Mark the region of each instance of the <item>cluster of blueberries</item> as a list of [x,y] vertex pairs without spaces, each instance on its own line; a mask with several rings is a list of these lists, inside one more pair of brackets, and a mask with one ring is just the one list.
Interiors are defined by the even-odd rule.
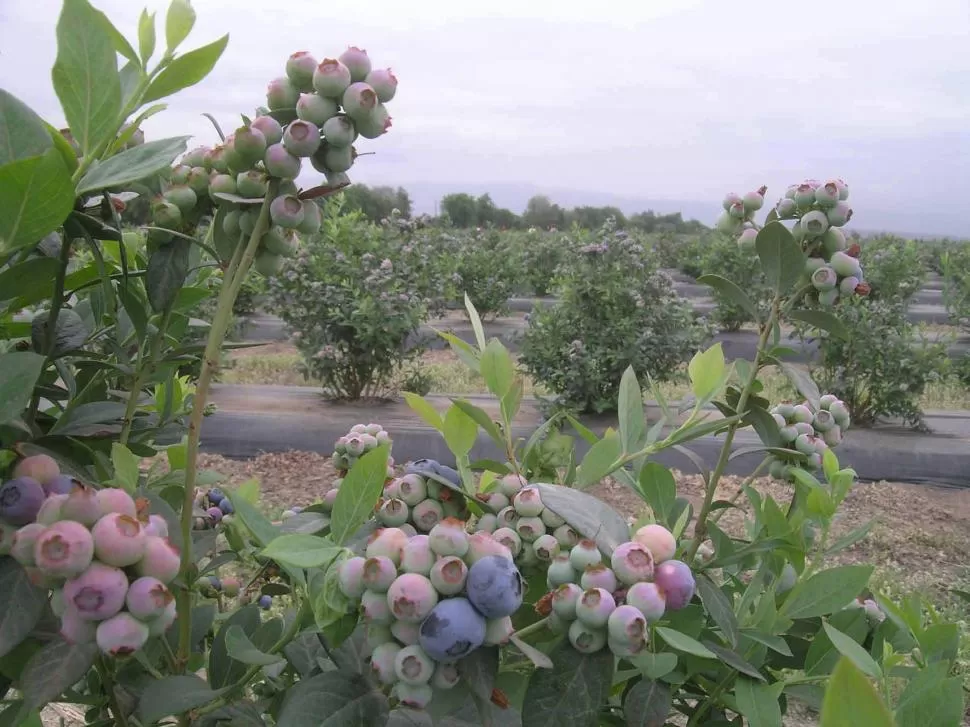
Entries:
[[218,488],[212,488],[206,492],[199,491],[195,497],[196,516],[193,522],[193,529],[202,530],[214,527],[225,520],[228,524],[234,512],[234,508],[229,498]]
[[61,622],[60,635],[71,644],[96,642],[103,653],[117,657],[130,654],[141,648],[151,636],[163,634],[177,618],[174,597],[168,586],[180,572],[180,552],[168,541],[168,524],[162,516],[149,514],[149,500],[135,499],[121,488],[95,489],[61,473],[56,462],[45,454],[23,458],[14,469],[13,478],[0,488],[0,555],[10,555],[24,567],[32,583],[51,590],[51,609]]
[[[332,462],[337,472],[347,472],[362,455],[376,448],[382,444],[388,444],[392,441],[388,432],[379,424],[355,424],[348,433],[338,438],[334,445],[334,452],[332,456]],[[388,464],[388,478],[393,477],[394,459],[389,457]]]
[[820,396],[817,410],[809,401],[799,404],[781,403],[769,410],[779,429],[783,442],[805,456],[805,460],[797,463],[777,454],[772,455],[769,473],[777,479],[790,479],[790,469],[793,464],[812,470],[820,470],[822,466],[822,456],[827,449],[838,447],[850,425],[850,414],[846,404],[831,393]]

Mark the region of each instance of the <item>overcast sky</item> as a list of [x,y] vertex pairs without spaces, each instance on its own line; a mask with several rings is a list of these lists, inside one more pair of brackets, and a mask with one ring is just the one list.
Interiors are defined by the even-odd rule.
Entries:
[[[307,49],[319,58],[338,55],[348,44],[367,48],[376,66],[390,66],[401,81],[396,99],[389,104],[394,126],[387,136],[358,146],[377,155],[361,158],[351,173],[355,181],[415,186],[444,183],[459,189],[501,184],[550,190],[597,191],[652,200],[710,201],[712,219],[724,192],[768,185],[771,200],[800,178],[843,176],[851,185],[856,225],[876,227],[890,220],[915,232],[970,235],[970,7],[967,0],[778,2],[774,0],[641,0],[637,2],[542,0],[439,1],[277,2],[262,0],[194,0],[199,19],[186,47],[195,47],[229,31],[231,43],[217,68],[202,84],[173,98],[169,110],[146,125],[149,138],[190,133],[201,143],[215,143],[215,134],[200,114],[211,111],[227,128],[264,101],[265,83],[279,75],[290,52]],[[49,83],[58,0],[0,0],[0,83],[57,125],[64,122]],[[94,0],[132,40],[141,4],[132,0]],[[148,5],[162,20],[166,3],[151,1]]]

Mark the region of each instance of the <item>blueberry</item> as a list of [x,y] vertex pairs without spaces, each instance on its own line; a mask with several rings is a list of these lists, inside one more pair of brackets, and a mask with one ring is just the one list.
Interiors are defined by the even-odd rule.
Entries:
[[267,610],[271,607],[272,603],[272,597],[269,595],[262,595],[258,600],[258,605],[262,610]]
[[218,488],[211,488],[208,493],[208,498],[210,502],[214,505],[218,506],[219,504],[225,497],[224,493]]
[[469,600],[482,615],[489,619],[512,615],[522,605],[524,585],[521,575],[513,563],[503,557],[494,555],[483,558],[470,567],[466,581],[466,590]]
[[30,477],[21,477],[9,481],[0,488],[0,518],[13,525],[21,526],[34,521],[42,505],[46,495],[41,484]]
[[419,635],[419,643],[424,652],[433,659],[440,662],[454,662],[459,660],[481,646],[484,641],[486,629],[486,620],[472,605],[470,601],[464,598],[451,598],[439,602],[421,624]]
[[223,514],[230,514],[234,512],[234,508],[231,502],[228,498],[224,498],[219,502],[219,507]]

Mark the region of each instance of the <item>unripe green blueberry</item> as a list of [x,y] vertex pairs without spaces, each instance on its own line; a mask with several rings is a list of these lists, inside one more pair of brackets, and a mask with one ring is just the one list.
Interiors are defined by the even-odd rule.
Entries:
[[821,409],[828,411],[831,405],[836,402],[839,401],[838,397],[833,394],[823,394],[819,399],[819,405]]
[[838,400],[830,404],[829,409],[838,424],[843,430],[848,428],[850,417],[849,411],[844,402]]
[[822,432],[822,439],[827,446],[833,448],[838,446],[842,440],[842,427],[836,425]]
[[743,198],[738,193],[731,192],[725,196],[722,202],[722,207],[725,212],[729,212],[735,204],[743,204]]
[[377,517],[381,524],[387,527],[398,527],[407,522],[410,512],[408,506],[401,500],[396,498],[392,498],[384,501],[379,510]]
[[[233,239],[238,238],[242,232],[240,224],[242,216],[246,213],[239,210],[230,210],[222,219],[223,232],[229,237]],[[235,179],[227,175],[223,175],[227,178],[231,180],[235,190]]]
[[805,230],[801,225],[800,221],[796,221],[793,225],[791,229],[791,233],[793,238],[796,242],[801,243],[806,239]]
[[616,574],[608,567],[602,563],[587,566],[583,572],[580,581],[580,585],[584,589],[600,588],[612,592],[616,590],[618,586]]
[[794,568],[790,563],[786,563],[781,572],[776,588],[776,594],[782,594],[791,590],[794,586],[797,580],[797,574]]
[[96,547],[91,531],[78,522],[64,520],[55,523],[39,534],[35,541],[33,559],[35,565],[51,576],[62,578],[72,578],[77,576],[88,568],[92,561]]
[[772,417],[779,429],[784,428],[787,424],[785,418],[778,414],[773,412]]
[[289,152],[283,145],[278,143],[270,146],[265,152],[264,163],[267,173],[274,177],[286,179],[295,179],[299,174],[301,170],[301,160]]
[[162,198],[153,203],[151,210],[152,216],[152,221],[154,226],[169,229],[175,229],[179,228],[182,222],[182,213],[179,207],[173,203]]
[[489,646],[503,645],[509,642],[511,636],[515,631],[511,618],[508,616],[491,619],[486,620],[486,631],[484,641],[484,645]]
[[361,611],[364,621],[369,624],[381,624],[390,625],[394,619],[389,607],[386,593],[366,589],[361,598]]
[[297,120],[290,123],[284,132],[282,144],[288,152],[298,157],[309,157],[314,154],[320,146],[321,142],[320,131],[316,125],[308,121]]
[[461,593],[464,589],[468,570],[463,560],[456,556],[443,556],[433,564],[430,572],[429,579],[436,590],[443,596],[452,596]]
[[419,644],[431,658],[439,662],[454,662],[459,660],[481,646],[484,641],[486,626],[485,618],[476,609],[468,599],[459,597],[444,600],[438,603],[431,613],[420,626]]
[[373,113],[379,102],[375,91],[366,83],[359,81],[351,84],[344,92],[342,98],[342,105],[346,113],[358,123],[364,121]]
[[318,127],[323,127],[326,122],[336,116],[339,111],[338,104],[333,99],[313,93],[306,93],[301,95],[296,107],[297,116],[300,120],[309,122]]
[[626,604],[632,606],[638,610],[648,622],[655,622],[663,616],[666,608],[666,599],[655,583],[647,582],[641,582],[635,584],[628,589],[625,598]]
[[282,256],[271,252],[267,250],[260,250],[255,258],[253,266],[257,273],[265,277],[270,278],[275,276],[281,272],[285,261]]
[[427,535],[417,535],[410,538],[402,551],[402,557],[401,570],[406,573],[417,573],[427,577],[436,559],[435,554],[432,549]]
[[540,515],[540,517],[547,528],[554,531],[564,525],[566,520],[548,508],[545,508]]
[[296,229],[303,221],[304,215],[302,202],[296,195],[280,195],[273,200],[270,206],[270,214],[273,224],[288,229]]
[[837,252],[846,250],[846,239],[844,233],[837,227],[829,227],[825,232],[822,237],[823,248],[827,256],[830,256]]
[[482,531],[492,533],[498,528],[497,515],[490,513],[485,513],[476,520],[474,529],[477,531]]
[[[400,499],[400,478],[391,479],[393,480],[384,486],[384,497],[388,499]],[[337,444],[335,447],[336,451],[340,451],[343,447],[343,443],[339,439]]]
[[521,517],[516,524],[515,528],[516,532],[523,541],[529,543],[533,542],[546,533],[546,528],[540,517]]
[[800,225],[808,238],[816,238],[824,234],[829,225],[825,212],[814,210],[808,212],[803,215],[800,221]]
[[584,590],[578,601],[576,608],[577,618],[589,626],[596,628],[601,628],[606,626],[609,617],[616,608],[616,604],[612,594],[606,589],[596,587]]
[[851,276],[842,279],[839,283],[838,289],[841,296],[850,296],[854,294],[861,281],[855,276]]
[[371,653],[382,644],[393,643],[394,639],[392,628],[385,624],[371,623],[367,623],[364,628],[365,640],[368,648]]
[[339,56],[339,61],[345,65],[349,71],[353,82],[363,81],[371,71],[372,67],[370,59],[366,51],[357,47],[351,46]]
[[840,191],[834,181],[830,181],[815,189],[815,203],[824,208],[834,207],[839,200]]
[[[568,632],[568,638],[573,647],[581,653],[588,654],[599,652],[607,643],[606,628],[592,626],[584,621],[576,620],[569,625]],[[604,618],[603,625],[607,622]]]
[[728,215],[736,220],[744,220],[747,215],[744,206],[743,202],[733,204],[728,211]]
[[642,646],[645,642],[647,631],[647,622],[643,614],[635,607],[631,605],[620,605],[609,616],[607,624],[609,638],[623,645],[634,646]]
[[[517,526],[520,517],[513,506],[506,506],[499,510],[497,516],[497,522],[500,527],[505,527],[513,529]],[[492,493],[496,495],[501,493]]]
[[810,408],[804,404],[794,405],[792,417],[795,423],[810,424],[814,419],[814,415]]
[[651,580],[653,576],[654,564],[654,559],[650,549],[638,542],[634,541],[622,543],[616,547],[611,557],[611,568],[621,582],[627,585],[631,585],[637,582]]
[[570,550],[577,545],[581,539],[579,535],[571,526],[565,524],[556,528],[553,533],[557,540],[560,544],[562,551]]
[[571,564],[571,560],[569,554],[565,553],[560,553],[560,555],[556,556],[550,564],[547,573],[547,588],[552,589],[566,583],[577,583],[580,579],[580,575]]
[[596,543],[591,540],[585,539],[578,542],[571,550],[569,556],[572,567],[577,571],[582,573],[589,566],[598,564],[602,562],[602,556]]
[[414,525],[419,531],[427,533],[431,531],[434,527],[445,518],[445,511],[443,505],[439,501],[431,499],[425,499],[417,504],[412,511],[412,520]]
[[309,52],[303,51],[299,51],[291,55],[288,59],[285,67],[287,76],[293,85],[298,89],[304,91],[312,90],[313,86],[313,76],[318,63]]
[[741,231],[742,225],[742,221],[734,216],[729,212],[723,212],[718,218],[715,225],[717,230],[731,236],[737,235]]
[[375,139],[388,132],[392,125],[392,117],[384,104],[378,103],[368,115],[361,117],[357,119],[355,125],[357,133],[362,137],[368,139]]
[[517,513],[522,517],[538,517],[544,508],[538,488],[532,487],[525,487],[513,496],[512,503]]
[[452,663],[437,663],[434,674],[431,681],[431,686],[435,689],[447,690],[452,688],[457,685],[460,680],[461,675],[456,665]]
[[835,418],[829,411],[822,409],[816,413],[813,422],[813,428],[819,432],[825,432],[836,426]]
[[477,532],[470,535],[468,539],[469,549],[464,559],[469,566],[473,565],[483,558],[492,555],[501,555],[509,560],[513,560],[513,555],[509,549],[494,539],[493,534],[482,532]]
[[28,523],[15,532],[10,549],[10,555],[24,567],[30,567],[35,565],[36,542],[47,531],[47,526],[37,523]]
[[738,239],[738,245],[745,249],[754,249],[758,232],[755,228],[745,228],[741,233]]
[[132,517],[118,513],[110,513],[101,517],[91,530],[94,542],[94,552],[98,559],[104,563],[120,567],[127,567],[141,560],[145,552],[146,536],[139,521]]
[[320,62],[314,72],[312,81],[314,89],[322,96],[333,98],[340,98],[351,82],[351,72],[340,60],[327,58]]
[[180,164],[173,167],[169,176],[169,181],[173,186],[178,185],[185,185],[187,182],[189,173],[192,167],[182,164]]
[[407,504],[412,507],[417,505],[424,500],[428,498],[427,486],[424,478],[416,474],[407,474],[399,480],[398,485],[399,497]]
[[287,77],[280,77],[270,82],[267,88],[267,105],[270,110],[285,109],[294,109],[299,97],[299,90]]
[[380,593],[386,593],[390,586],[398,576],[397,569],[393,561],[388,556],[368,556],[362,568],[361,580],[365,589]]
[[794,405],[787,403],[781,403],[772,409],[787,419],[785,420],[791,421],[795,415]]
[[[180,556],[178,550],[166,539],[155,536],[146,536],[144,542],[144,554],[141,560],[135,564],[135,570],[141,576],[149,576],[154,577],[166,584],[170,583],[178,574],[180,566]],[[95,538],[96,553],[97,551],[97,538]]]
[[90,621],[99,621],[110,617],[119,612],[123,606],[128,588],[128,579],[121,569],[93,561],[87,569],[75,578],[67,580],[64,586],[64,596],[68,609],[75,609],[80,619]]
[[150,621],[156,619],[164,613],[167,606],[174,601],[174,597],[168,588],[158,580],[150,577],[143,577],[132,582],[126,595],[126,605],[129,612],[135,617],[143,621]]
[[798,207],[802,209],[809,209],[815,202],[815,191],[816,187],[808,183],[801,183],[795,190],[793,198]]
[[366,76],[364,81],[372,87],[377,95],[380,102],[386,103],[392,100],[396,92],[398,80],[389,67],[386,69],[372,69]]
[[51,482],[61,474],[57,463],[50,455],[41,454],[26,457],[18,461],[12,472],[12,479],[23,477],[28,477],[38,482],[47,492]]
[[345,172],[352,167],[356,152],[352,146],[342,147],[336,147],[329,144],[320,147],[317,154],[311,157],[311,162],[315,169],[325,173],[330,172],[334,173]]
[[60,636],[68,643],[74,645],[94,643],[96,639],[97,625],[94,621],[82,619],[77,610],[68,605],[60,617]]
[[577,583],[568,582],[557,587],[552,593],[551,606],[554,613],[564,620],[569,621],[576,619],[576,607],[584,590]]
[[821,305],[831,307],[839,300],[839,291],[837,287],[832,289],[818,292],[818,300]]
[[251,165],[263,159],[267,148],[267,140],[259,129],[243,126],[235,130],[233,137],[233,148],[236,154],[240,156],[244,164]]
[[[204,166],[212,171],[223,174],[229,172],[229,156],[227,148],[223,145],[217,145],[206,154],[204,161]],[[187,173],[183,180],[187,181]]]
[[196,167],[203,166],[205,158],[210,149],[204,146],[200,146],[188,151],[181,159],[180,164],[190,167]]
[[382,684],[387,685],[392,685],[396,683],[398,679],[395,669],[395,664],[398,653],[403,649],[395,643],[391,642],[381,644],[375,648],[370,658],[371,672],[374,677]]
[[653,523],[639,528],[633,537],[633,541],[645,546],[652,555],[656,565],[673,558],[677,547],[676,540],[671,532],[661,525]]
[[553,534],[546,533],[538,537],[532,544],[535,554],[539,561],[546,562],[550,562],[560,553],[560,545]]
[[261,115],[253,119],[250,127],[259,131],[263,136],[267,146],[278,144],[282,141],[283,131],[282,127],[276,119],[268,115]]
[[516,557],[521,553],[522,541],[519,535],[512,528],[504,527],[496,530],[492,535],[495,540],[504,546],[512,553],[513,557]]
[[338,584],[341,592],[348,598],[354,601],[358,601],[367,587],[365,584],[363,578],[364,567],[367,559],[360,556],[354,556],[341,562],[338,568]]
[[226,174],[220,174],[216,173],[211,176],[209,182],[209,195],[222,194],[230,194],[234,195],[238,193],[236,181],[233,176]]
[[858,260],[843,252],[835,252],[830,259],[830,265],[840,277],[860,276],[861,270]]
[[687,606],[694,595],[695,581],[689,566],[681,561],[672,560],[661,564],[655,570],[654,581],[658,588],[664,595],[667,609],[678,610]]
[[814,272],[811,277],[812,284],[816,290],[824,292],[834,289],[838,281],[838,277],[835,271],[830,266],[823,266]]
[[253,199],[262,197],[267,193],[269,178],[262,172],[255,170],[248,171],[239,173],[236,178],[236,182],[237,194],[243,197]]
[[312,200],[303,200],[304,219],[302,223],[298,226],[297,231],[305,235],[310,236],[316,235],[320,230],[322,222],[322,217],[320,207]]
[[418,643],[420,627],[418,624],[395,620],[391,625],[389,630],[394,639],[404,646],[410,646]]
[[102,515],[106,515],[110,513],[119,513],[133,518],[137,517],[137,511],[134,499],[124,490],[120,488],[105,488],[97,491],[96,495],[100,506]]
[[400,682],[410,685],[418,685],[427,684],[433,676],[435,665],[434,661],[424,652],[418,644],[403,647],[395,656],[395,673]]
[[742,199],[743,209],[746,214],[760,210],[764,203],[764,195],[759,191],[753,191],[745,194]]
[[512,473],[503,476],[498,482],[498,491],[510,499],[508,504],[513,502],[514,497],[524,488],[528,487],[528,481],[523,476]]
[[[500,513],[510,506],[510,498],[500,491],[496,490],[485,494],[479,498],[487,507],[495,513]],[[500,517],[500,524],[504,526],[510,526],[515,523],[506,522],[502,522]]]
[[775,208],[776,213],[780,219],[790,219],[795,216],[797,209],[797,205],[793,199],[785,198],[778,202]]
[[524,580],[515,565],[503,556],[493,555],[480,559],[469,568],[466,580],[466,596],[478,612],[488,619],[513,615],[522,604],[525,587]]
[[852,211],[847,202],[839,201],[836,205],[826,210],[825,214],[826,216],[828,225],[835,227],[842,227],[850,221],[852,216]]
[[807,455],[814,453],[815,449],[813,439],[811,435],[801,434],[795,439],[794,445],[796,450]]
[[449,518],[440,522],[431,529],[429,537],[431,550],[438,556],[455,556],[462,557],[468,552],[468,537],[463,528],[463,524],[460,520]]
[[391,695],[397,699],[400,704],[408,708],[416,710],[424,710],[433,699],[433,689],[427,684],[414,685],[401,682],[396,682],[391,689]]

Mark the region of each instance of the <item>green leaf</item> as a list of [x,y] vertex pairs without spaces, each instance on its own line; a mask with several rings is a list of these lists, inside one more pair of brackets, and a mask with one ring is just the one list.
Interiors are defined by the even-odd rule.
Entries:
[[[4,656],[17,646],[28,636],[43,614],[47,599],[47,591],[32,584],[24,568],[12,558],[4,557],[0,559],[0,592],[3,596],[0,600],[0,657]],[[10,526],[2,525],[5,530]]]
[[867,677],[849,660],[849,659],[842,657],[827,685],[819,725],[821,727],[894,727],[895,723],[890,712]]
[[150,681],[141,693],[138,703],[138,716],[143,723],[153,723],[167,716],[178,715],[201,706],[217,698],[221,692],[210,689],[204,680],[194,675],[182,675],[180,676],[170,676],[163,679]]
[[[341,547],[335,545],[327,539],[313,535],[297,534],[283,534],[274,539],[262,552],[262,556],[300,568],[307,569],[311,568],[324,567],[334,560],[342,551]],[[336,516],[333,521],[337,521]]]
[[897,727],[946,727],[959,724],[964,712],[964,700],[960,678],[946,678],[950,666],[943,662],[936,662],[921,670],[912,678],[900,696],[897,705],[895,716]]
[[490,436],[497,446],[504,447],[504,439],[501,431],[498,426],[489,416],[487,412],[465,400],[461,399],[453,399],[453,405],[457,407],[470,418]]
[[458,457],[466,456],[471,450],[477,440],[478,432],[478,427],[474,420],[470,417],[459,407],[453,404],[446,412],[442,434],[450,450]]
[[670,470],[657,462],[648,461],[642,466],[638,479],[638,487],[645,500],[650,507],[657,522],[671,528],[677,514],[675,506],[677,495],[675,480]]
[[638,682],[626,695],[623,702],[623,709],[626,727],[663,727],[672,705],[672,695],[669,687],[661,682],[645,679]]
[[53,147],[53,142],[42,119],[28,106],[7,91],[0,89],[0,166],[19,160],[42,155]]
[[869,653],[853,639],[848,635],[840,631],[827,622],[823,622],[823,629],[835,648],[845,657],[851,660],[855,666],[871,677],[878,679],[882,679],[882,670]]
[[732,281],[719,275],[707,274],[698,278],[697,282],[710,286],[729,302],[737,305],[750,315],[755,323],[760,322],[761,315],[757,307],[742,289]]
[[706,400],[715,394],[724,377],[725,369],[725,361],[723,351],[720,343],[716,343],[705,351],[694,355],[688,365],[688,371],[692,386],[692,390],[697,400]]
[[615,465],[622,455],[622,445],[619,435],[610,428],[598,442],[591,447],[584,457],[578,469],[576,486],[582,489],[597,483],[615,470]]
[[499,667],[499,651],[497,647],[485,646],[477,649],[456,663],[458,672],[470,691],[475,695],[483,699],[490,699],[494,686]]
[[777,689],[773,686],[739,676],[734,691],[739,711],[747,718],[749,727],[779,727],[783,724]]
[[794,239],[790,231],[780,222],[775,221],[765,225],[757,234],[755,245],[767,282],[776,293],[786,295],[791,292],[804,270],[805,258],[800,246]]
[[158,247],[149,259],[145,281],[149,302],[155,312],[162,313],[173,304],[188,275],[190,244],[187,240],[178,239]]
[[[837,664],[841,654],[835,647],[824,630],[819,629],[812,641],[804,658],[804,670],[807,675],[819,675],[830,674]],[[831,625],[860,644],[864,642],[869,634],[869,628],[865,613],[862,609],[853,608],[839,611],[833,614],[829,619]]]
[[776,361],[777,365],[795,388],[815,409],[819,409],[819,399],[821,395],[817,385],[808,372],[801,368],[786,362]]
[[717,656],[710,650],[702,644],[693,638],[681,632],[671,628],[657,626],[654,631],[672,648],[702,658],[717,659]]
[[280,529],[274,525],[252,505],[243,498],[232,493],[228,494],[232,503],[237,517],[254,538],[257,545],[263,548],[280,534]]
[[110,402],[96,401],[69,407],[54,424],[49,431],[50,435],[57,434],[62,436],[75,435],[84,436],[92,425],[117,424],[125,415],[126,405],[119,402]]
[[282,704],[276,723],[288,727],[345,727],[351,725],[383,725],[389,712],[388,698],[372,687],[363,676],[342,671],[331,671],[300,681],[288,690]]
[[15,161],[0,167],[0,257],[23,247],[34,245],[64,222],[74,205],[74,190],[70,175],[58,149],[52,148],[41,155]]
[[243,499],[252,505],[256,505],[259,501],[260,489],[260,482],[258,478],[251,478],[238,486],[235,492],[236,496]]
[[699,574],[696,580],[697,591],[705,609],[713,621],[721,630],[724,637],[733,647],[737,648],[740,636],[740,632],[737,620],[731,602],[721,589],[706,574]]
[[644,435],[646,425],[641,386],[631,365],[623,373],[620,384],[618,398],[618,415],[620,436],[623,453],[631,453],[637,450]]
[[829,312],[816,310],[796,310],[788,312],[787,317],[792,320],[802,322],[827,332],[837,337],[846,341],[850,340],[851,335],[848,329],[842,321],[837,317]]
[[138,30],[139,52],[143,64],[146,65],[153,54],[156,46],[155,13],[149,14],[147,9],[143,9],[139,19]]
[[476,340],[477,346],[481,353],[486,347],[486,341],[483,326],[479,315],[467,293],[464,293],[464,304],[471,323]]
[[493,395],[500,399],[504,397],[513,384],[515,371],[513,362],[508,351],[497,338],[493,338],[484,346],[480,359],[480,370],[486,384]]
[[58,638],[50,642],[32,656],[25,666],[21,675],[20,686],[26,707],[30,709],[41,707],[54,700],[70,687],[83,678],[93,666],[95,658],[99,651],[97,645],[93,643],[72,645]]
[[37,257],[20,262],[0,271],[0,300],[13,301],[12,306],[17,308],[24,307],[24,296],[30,296],[35,293],[39,296],[33,300],[38,302],[51,296],[54,288],[53,281],[61,265],[57,258]]
[[360,457],[344,478],[334,504],[331,523],[331,536],[336,545],[345,545],[362,524],[372,516],[375,507],[382,493],[387,473],[388,445],[381,445]]
[[53,85],[59,99],[72,135],[85,155],[93,153],[102,142],[116,135],[122,105],[121,86],[114,43],[104,15],[97,11],[85,0],[64,0],[56,31],[58,52],[52,72]]
[[782,615],[792,619],[817,617],[832,613],[842,608],[858,595],[866,586],[873,571],[873,566],[855,565],[846,565],[825,570],[817,573],[807,580],[798,583],[783,603],[780,611]]
[[500,401],[500,407],[504,421],[512,422],[519,410],[524,392],[524,380],[520,377],[514,379],[512,384],[509,389]]
[[678,661],[677,655],[671,652],[652,653],[644,651],[638,655],[629,659],[641,672],[645,678],[653,680],[660,679],[668,674],[676,668]]
[[479,373],[480,369],[478,354],[472,346],[459,337],[447,332],[439,331],[435,330],[436,333],[448,343],[452,350],[467,367],[474,372]]
[[257,648],[238,624],[227,627],[225,639],[227,652],[230,657],[245,664],[261,666],[267,666],[278,663],[283,660],[281,656],[265,653]]
[[113,483],[126,490],[129,494],[133,494],[137,489],[140,473],[140,458],[134,454],[124,445],[113,441],[111,449],[111,458],[114,471]]
[[239,627],[247,637],[252,638],[261,625],[259,608],[255,604],[250,604],[233,613],[223,624],[214,637],[209,655],[207,676],[210,686],[215,690],[229,685],[245,673],[245,665],[230,658],[225,637],[232,627]]
[[218,40],[178,57],[161,72],[149,86],[142,101],[146,103],[166,97],[200,82],[210,73],[226,48],[229,38],[228,34]]
[[531,727],[596,727],[599,723],[599,713],[609,694],[613,679],[614,661],[612,654],[605,649],[593,654],[580,654],[567,643],[563,643],[550,654],[554,665],[552,670],[539,669],[532,673],[525,696],[522,712],[522,724]]
[[535,485],[539,490],[544,506],[560,516],[578,533],[583,537],[595,541],[604,554],[611,554],[618,544],[630,540],[629,527],[624,517],[606,503],[593,496],[581,491],[557,485],[539,483]]
[[441,416],[435,408],[424,398],[412,392],[402,392],[408,406],[424,420],[427,424],[435,429],[439,432],[443,430],[444,424]]
[[196,20],[196,14],[189,0],[172,0],[166,16],[166,38],[168,51],[173,52],[191,32]]
[[826,549],[825,555],[830,556],[848,548],[857,543],[865,539],[875,524],[876,520],[870,520],[839,538]]
[[117,187],[149,177],[170,166],[173,161],[186,150],[189,136],[164,139],[145,143],[123,151],[102,162],[92,165],[79,183],[77,191],[79,195],[98,191],[111,187]]
[[44,356],[31,352],[11,352],[0,355],[0,425],[18,420],[29,402],[44,365]]

